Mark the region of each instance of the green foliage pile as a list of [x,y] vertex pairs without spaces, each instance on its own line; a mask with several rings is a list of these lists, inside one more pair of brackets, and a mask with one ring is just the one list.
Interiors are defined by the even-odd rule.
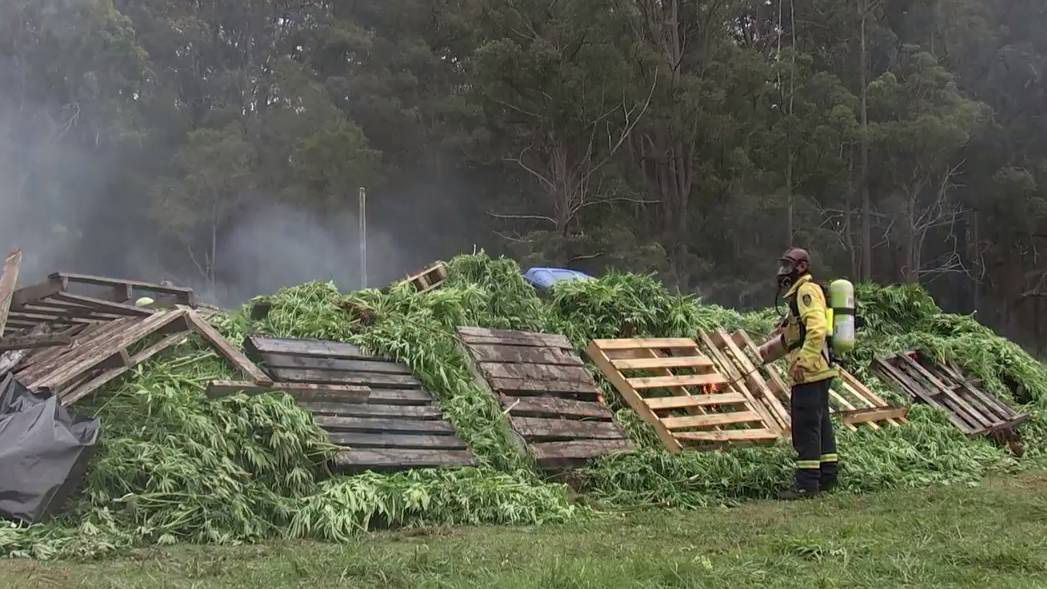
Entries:
[[[506,421],[496,400],[476,382],[454,329],[460,325],[566,332],[580,349],[591,338],[692,335],[701,328],[747,329],[757,335],[767,332],[775,319],[774,310],[740,313],[669,292],[650,277],[614,273],[597,280],[564,284],[542,297],[522,279],[516,263],[479,254],[452,259],[449,279],[442,288],[420,295],[407,285],[342,294],[332,284],[308,283],[266,297],[272,308],[265,319],[251,322],[248,309],[211,319],[234,342],[249,333],[346,341],[409,364],[477,457],[479,468],[330,477],[324,465],[334,449],[310,417],[285,395],[239,396],[211,402],[202,395],[208,381],[234,375],[213,351],[193,340],[135,369],[128,379],[78,409],[99,415],[104,433],[83,494],[67,513],[46,525],[0,528],[0,553],[41,558],[98,554],[128,546],[171,542],[236,543],[283,537],[346,541],[359,532],[380,527],[444,524],[530,524],[565,521],[590,511],[571,502],[565,485],[544,482],[534,465],[509,442]],[[849,362],[878,391],[887,389],[863,368],[873,356],[913,348],[958,364],[992,391],[1021,404],[1034,417],[1025,432],[1027,456],[1043,457],[1046,446],[1047,369],[1023,351],[967,317],[943,314],[926,293],[919,288],[862,286],[858,294],[866,327]],[[720,452],[670,454],[660,449],[649,428],[623,405],[613,388],[602,382],[612,407],[640,450],[601,459],[579,473],[578,484],[605,509],[662,506],[694,508],[769,497],[789,482],[793,452],[785,444]],[[986,439],[966,439],[937,410],[916,405],[906,427],[840,432],[844,490],[860,493],[901,486],[973,483],[990,471],[1019,467],[1018,460]]]

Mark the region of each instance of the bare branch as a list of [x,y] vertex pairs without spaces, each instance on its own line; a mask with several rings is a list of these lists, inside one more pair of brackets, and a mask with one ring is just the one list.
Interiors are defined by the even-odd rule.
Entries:
[[518,214],[500,214],[488,211],[487,214],[495,218],[511,220],[538,220],[550,222],[555,225],[556,221],[550,217],[542,215]]

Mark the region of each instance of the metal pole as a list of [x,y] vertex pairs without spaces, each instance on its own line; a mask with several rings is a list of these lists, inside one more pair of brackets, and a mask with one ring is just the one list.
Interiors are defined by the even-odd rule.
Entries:
[[367,268],[366,220],[366,191],[365,187],[359,187],[359,230],[360,256],[362,283],[362,288],[367,288],[368,283]]

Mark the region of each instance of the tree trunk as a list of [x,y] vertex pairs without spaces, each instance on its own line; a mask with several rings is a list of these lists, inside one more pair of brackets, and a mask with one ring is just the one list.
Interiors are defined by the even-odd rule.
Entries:
[[868,80],[868,59],[866,39],[866,25],[868,8],[867,0],[860,0],[861,20],[860,43],[860,68],[861,126],[862,130],[861,141],[860,187],[862,198],[862,219],[861,228],[862,266],[861,281],[866,282],[872,282],[871,205],[869,190],[869,168],[868,121],[867,102]]

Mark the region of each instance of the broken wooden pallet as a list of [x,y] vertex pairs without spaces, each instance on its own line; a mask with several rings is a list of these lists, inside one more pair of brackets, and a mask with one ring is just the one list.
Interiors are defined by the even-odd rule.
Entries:
[[448,270],[446,264],[440,260],[424,270],[411,276],[400,282],[400,284],[407,283],[411,284],[419,293],[424,293],[437,288],[442,285],[448,276]]
[[678,452],[689,446],[704,449],[740,444],[775,442],[782,435],[778,425],[746,388],[733,388],[693,339],[681,338],[593,340],[586,352],[635,412],[653,427],[660,440],[671,452]]
[[70,405],[94,392],[156,354],[185,340],[191,329],[185,309],[176,309],[143,317],[130,317],[88,326],[75,333],[68,345],[54,346],[26,355],[12,371],[21,383],[34,392],[56,394],[64,406]]
[[745,337],[733,337],[722,329],[699,333],[699,341],[701,349],[714,363],[718,371],[729,379],[729,388],[743,390],[761,406],[764,416],[774,423],[779,432],[789,432],[791,425],[790,414],[787,406],[782,404],[782,397],[778,392],[785,387],[777,372],[746,354],[745,350],[750,343]]
[[874,360],[874,370],[887,382],[912,398],[943,409],[954,425],[966,434],[973,435],[987,434],[1012,429],[1027,419],[1026,415],[1020,415],[993,395],[980,389],[962,375],[956,367],[944,366],[917,352],[908,352],[888,358],[882,358]]
[[275,382],[267,390],[281,389],[296,398],[301,406],[312,413],[318,425],[327,431],[333,444],[346,448],[336,454],[333,465],[336,470],[347,472],[370,470],[400,470],[409,468],[466,466],[474,463],[473,456],[452,426],[444,417],[432,396],[406,365],[370,354],[352,344],[313,340],[282,339],[252,336],[244,343],[248,354],[262,364]]
[[559,471],[583,466],[588,460],[616,452],[630,450],[633,446],[604,403],[597,385],[566,337],[559,335],[468,327],[458,327],[458,336],[470,359],[478,383],[493,393],[507,414],[510,427],[526,449],[544,471]]
[[[832,383],[830,390],[830,413],[840,419],[845,428],[855,431],[860,424],[875,430],[884,425],[896,426],[906,422],[909,407],[893,407],[845,370],[840,368],[840,378]],[[783,369],[777,364],[760,366],[758,347],[745,331],[739,330],[728,336],[722,331],[717,332],[719,340],[727,340],[732,343],[731,360],[738,362],[737,369],[756,370],[745,377],[746,382],[762,393],[768,392],[780,401],[773,410],[778,420],[785,419],[783,431],[788,431],[792,428],[789,420],[790,392]],[[753,394],[762,400],[767,397]]]
[[111,321],[124,317],[144,317],[154,314],[153,310],[136,306],[130,303],[136,296],[149,295],[166,304],[193,306],[195,302],[192,289],[129,280],[115,279],[80,274],[54,273],[43,283],[16,290],[11,298],[10,319],[7,326],[8,331],[24,330],[43,323],[64,327]]

